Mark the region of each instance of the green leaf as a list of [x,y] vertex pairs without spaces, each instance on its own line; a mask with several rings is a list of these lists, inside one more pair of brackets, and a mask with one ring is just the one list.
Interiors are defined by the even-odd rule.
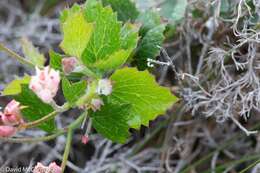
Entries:
[[105,6],[110,5],[115,12],[117,12],[119,20],[125,22],[130,21],[134,21],[137,17],[139,14],[139,13],[134,3],[129,0],[102,0],[102,1]]
[[81,96],[85,93],[87,86],[87,85],[86,81],[82,81],[74,83],[70,83],[70,81],[66,78],[64,77],[62,80],[62,88],[64,96],[66,99],[70,104],[74,104],[79,98]]
[[129,117],[129,113],[131,106],[128,104],[115,104],[107,102],[101,109],[100,111],[90,113],[90,117],[92,118],[93,125],[96,130],[101,134],[114,142],[125,143],[129,135],[129,127],[128,123]]
[[103,7],[101,3],[100,3],[95,0],[90,0],[86,3],[84,11],[85,18],[88,22],[95,23],[94,32],[93,32],[89,42],[86,47],[82,55],[82,62],[89,68],[98,73],[103,73],[117,68],[124,64],[135,47],[136,47],[138,38],[138,31],[134,25],[126,24],[123,28],[121,23],[117,20],[117,16],[110,7]]
[[95,63],[95,67],[102,71],[106,71],[115,69],[119,67],[126,62],[127,58],[131,52],[131,51],[124,50],[120,50],[116,52],[108,57],[108,59]]
[[6,86],[4,90],[1,94],[3,95],[1,96],[15,95],[21,93],[22,90],[21,85],[24,84],[29,84],[31,78],[29,78],[31,77],[27,75],[25,76],[24,77],[20,79],[16,79],[14,80]]
[[120,49],[120,29],[121,25],[122,24],[117,21],[117,17],[110,7],[105,7],[107,8],[102,7],[101,3],[97,3],[96,5],[89,5],[87,4],[91,2],[89,1],[88,0],[86,6],[85,11],[85,17],[88,22],[92,22],[95,23],[95,31],[92,36],[83,54],[82,59],[83,63],[87,65],[95,63],[97,61],[101,60],[106,59],[106,56],[111,54],[115,52],[116,50]]
[[134,62],[137,66],[139,70],[145,70],[147,67],[147,60],[148,58],[153,59],[159,54],[160,48],[162,46],[164,39],[164,33],[165,27],[164,25],[160,25],[148,31],[147,33],[140,42],[136,53],[134,58],[135,60],[135,62]]
[[[25,84],[21,85],[22,90],[20,91],[22,92],[17,95],[14,95],[15,100],[21,103],[22,106],[24,106],[26,107],[22,109],[22,115],[29,121],[34,121],[39,119],[45,116],[54,111],[54,110],[51,106],[47,104],[42,102],[38,97],[37,95],[32,92],[32,90],[30,90],[28,85],[23,85]],[[54,119],[53,119],[39,125],[39,129],[40,128],[45,131],[50,133],[56,129],[56,125],[55,124]]]
[[61,55],[57,53],[52,50],[51,49],[49,53],[50,59],[50,67],[56,70],[62,71],[62,55]]
[[62,13],[60,18],[62,23],[62,29],[64,37],[63,40],[60,45],[63,50],[66,54],[80,58],[83,52],[91,37],[93,30],[94,25],[92,23],[88,23],[84,18],[83,12],[80,7],[79,5],[74,5],[70,10],[66,10]]
[[161,7],[160,14],[164,17],[175,23],[180,21],[180,20],[184,18],[185,14],[186,8],[188,4],[187,0],[165,0]]
[[143,36],[150,30],[158,26],[159,24],[160,26],[161,20],[160,15],[156,12],[149,10],[148,10],[144,12],[139,15],[136,21],[142,24],[142,26],[140,30],[140,35]]
[[141,72],[134,68],[125,68],[118,70],[110,77],[113,82],[113,89],[112,94],[109,98],[110,102],[131,104],[131,109],[129,112],[132,114],[129,123],[132,128],[138,128],[142,125],[148,126],[149,121],[155,119],[158,115],[162,114],[171,106],[178,100],[176,96],[172,95],[168,88],[162,87],[157,84],[153,76],[147,71],[143,71]]
[[44,65],[45,60],[44,55],[40,54],[38,49],[34,47],[32,43],[26,38],[22,38],[21,41],[23,52],[26,58],[36,66],[41,67],[45,66]]

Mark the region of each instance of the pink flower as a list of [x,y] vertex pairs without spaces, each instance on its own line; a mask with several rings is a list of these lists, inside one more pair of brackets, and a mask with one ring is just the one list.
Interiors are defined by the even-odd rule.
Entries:
[[20,103],[14,100],[12,100],[12,101],[8,103],[4,110],[4,113],[0,112],[1,120],[1,122],[5,125],[16,125],[20,124],[24,122],[21,116],[20,107]]
[[86,145],[89,141],[89,139],[88,135],[83,135],[81,138],[81,142]]
[[97,112],[95,111],[100,110],[102,105],[104,105],[103,101],[100,99],[92,99],[91,102],[91,107],[94,112]]
[[102,79],[98,81],[97,93],[100,95],[106,95],[106,96],[111,94],[112,92],[112,82],[108,79]]
[[68,57],[70,58],[66,58],[62,59],[63,71],[67,74],[71,73],[75,68],[78,62],[77,58],[75,57]]
[[38,162],[33,171],[33,173],[61,173],[62,171],[61,167],[59,166],[54,162],[51,163],[51,165],[50,163],[48,167],[43,165],[42,163]]
[[16,127],[5,125],[0,125],[0,137],[9,137],[13,136],[16,132]]
[[50,69],[49,66],[48,66],[41,70],[36,67],[36,75],[32,77],[30,83],[29,88],[34,91],[37,96],[44,102],[46,103],[50,103],[56,95],[57,92],[59,87],[60,79],[59,71],[55,71],[54,69]]
[[50,173],[61,173],[62,171],[61,167],[59,166],[54,162],[53,162],[49,165],[48,169],[49,167]]

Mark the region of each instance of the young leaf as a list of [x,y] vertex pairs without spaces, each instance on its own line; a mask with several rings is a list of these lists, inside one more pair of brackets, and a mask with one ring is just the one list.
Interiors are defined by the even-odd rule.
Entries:
[[93,25],[92,23],[88,23],[84,18],[83,12],[80,7],[81,6],[75,5],[69,10],[65,10],[61,15],[62,29],[64,37],[63,40],[60,45],[63,50],[66,54],[80,58],[85,48],[89,41],[93,31]]
[[180,21],[180,20],[184,18],[186,9],[186,7],[188,4],[187,0],[165,0],[165,1],[161,7],[160,14],[171,21],[175,23]]
[[131,106],[128,104],[115,104],[107,102],[102,107],[100,111],[90,113],[90,117],[92,118],[93,125],[96,130],[101,134],[114,142],[117,142],[124,143],[127,139],[129,135],[129,127],[128,123],[129,117],[129,113]]
[[27,75],[25,76],[24,77],[20,79],[16,79],[12,81],[12,82],[7,85],[1,94],[3,95],[1,96],[15,95],[21,93],[22,90],[21,85],[24,84],[29,84],[31,78],[29,78],[31,77]]
[[57,53],[52,50],[51,49],[49,53],[50,59],[50,67],[56,70],[62,71],[62,61],[61,63],[62,59],[62,55],[61,55]]
[[26,38],[22,38],[21,40],[23,52],[26,58],[36,66],[41,67],[45,66],[44,65],[45,60],[44,55],[40,54],[37,48],[35,48],[31,42],[27,39]]
[[134,3],[130,0],[102,0],[102,1],[105,6],[110,5],[111,5],[112,9],[118,14],[118,19],[121,21],[125,22],[130,21],[134,21],[137,17],[139,13]]
[[134,68],[125,68],[118,70],[110,77],[113,82],[113,88],[112,95],[109,97],[110,101],[120,103],[127,103],[132,105],[131,110],[128,112],[131,112],[131,118],[132,118],[129,122],[131,127],[138,128],[142,125],[148,126],[149,121],[155,119],[158,115],[163,114],[166,110],[168,108],[172,105],[178,100],[176,96],[172,95],[168,88],[159,86],[156,82],[153,76],[146,71],[141,72]]
[[75,83],[70,83],[70,81],[66,78],[64,77],[62,80],[62,88],[64,96],[69,103],[74,104],[79,98],[81,96],[85,93],[87,86],[87,85],[86,81],[82,81]]
[[88,67],[93,70],[101,73],[118,68],[119,67],[126,62],[130,54],[136,46],[138,37],[137,30],[132,26],[128,24],[124,27],[122,27],[120,22],[117,20],[117,16],[110,7],[103,7],[101,3],[100,3],[95,0],[88,0],[85,6],[85,19],[89,22],[95,23],[95,28],[90,40],[83,53],[82,58],[82,62]]
[[136,53],[134,59],[135,59],[135,63],[137,66],[139,70],[145,70],[147,67],[147,60],[148,58],[153,59],[158,55],[160,50],[160,46],[162,46],[164,38],[164,34],[163,33],[165,29],[165,27],[164,25],[160,25],[148,31],[141,41],[140,42]]
[[[22,106],[24,106],[26,107],[22,109],[22,114],[26,119],[30,121],[34,121],[43,117],[54,111],[54,110],[51,106],[47,104],[42,102],[38,97],[38,96],[33,93],[29,88],[28,84],[26,85],[22,84],[24,85],[21,85],[21,91],[18,95],[14,95],[15,100],[21,103]],[[51,132],[56,129],[56,125],[55,124],[54,119],[53,119],[39,125],[39,128],[46,131],[47,132]]]

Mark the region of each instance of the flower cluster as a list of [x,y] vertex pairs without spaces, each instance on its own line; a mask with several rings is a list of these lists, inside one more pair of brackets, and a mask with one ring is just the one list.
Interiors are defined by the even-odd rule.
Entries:
[[0,136],[3,137],[9,137],[15,134],[17,130],[17,128],[16,126],[21,124],[24,123],[24,122],[21,115],[20,108],[20,103],[14,100],[13,100],[9,103],[8,103],[4,110],[4,112],[0,112]]
[[44,166],[43,164],[38,162],[33,171],[33,173],[61,173],[62,171],[61,167],[59,166],[54,162],[53,161],[50,165],[49,163],[49,166]]
[[36,75],[32,77],[30,83],[29,87],[42,101],[46,103],[50,103],[52,102],[54,97],[55,97],[59,87],[60,79],[59,71],[55,71],[54,69],[49,68],[49,65],[42,70],[36,67]]

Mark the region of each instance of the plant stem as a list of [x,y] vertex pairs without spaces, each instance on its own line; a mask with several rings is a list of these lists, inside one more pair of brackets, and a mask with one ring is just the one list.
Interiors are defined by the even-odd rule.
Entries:
[[[259,162],[260,164],[260,159],[257,160],[245,168],[241,171],[238,173],[244,173],[251,168],[252,168],[258,164]],[[259,153],[255,159],[259,158],[260,157]],[[251,156],[248,158],[252,158],[252,156]],[[253,157],[253,159],[254,159],[254,158]]]
[[68,128],[68,132],[67,137],[66,144],[64,152],[63,157],[61,168],[62,168],[62,173],[66,170],[65,169],[69,155],[70,149],[71,148],[72,136],[75,129],[79,127],[82,122],[83,122],[87,115],[87,112],[84,112],[79,118],[72,123],[70,124]]
[[60,130],[55,133],[54,134],[41,137],[33,138],[34,137],[30,138],[29,137],[27,138],[8,138],[0,137],[0,140],[4,142],[20,143],[35,143],[39,142],[48,141],[53,139],[65,133],[66,131],[67,130],[64,129]]
[[21,63],[29,66],[33,68],[35,67],[35,65],[29,61],[24,58],[13,51],[4,46],[1,42],[0,44],[0,50],[4,51],[5,52],[11,57],[17,60]]
[[69,127],[67,137],[66,144],[64,152],[63,157],[61,168],[62,168],[62,173],[64,172],[67,162],[69,155],[70,150],[72,141],[73,130],[74,129],[70,128]]
[[44,122],[45,122],[55,117],[58,112],[56,111],[54,111],[45,116],[37,120],[23,124],[22,124],[17,128],[20,130],[26,129],[28,128],[32,128],[37,126]]
[[58,110],[56,110],[41,118],[32,122],[24,123],[26,124],[21,124],[20,127],[17,128],[20,130],[30,128],[36,127],[37,126],[42,123],[47,121],[53,118],[60,112],[64,112],[70,108],[70,105],[67,103],[66,103]]

